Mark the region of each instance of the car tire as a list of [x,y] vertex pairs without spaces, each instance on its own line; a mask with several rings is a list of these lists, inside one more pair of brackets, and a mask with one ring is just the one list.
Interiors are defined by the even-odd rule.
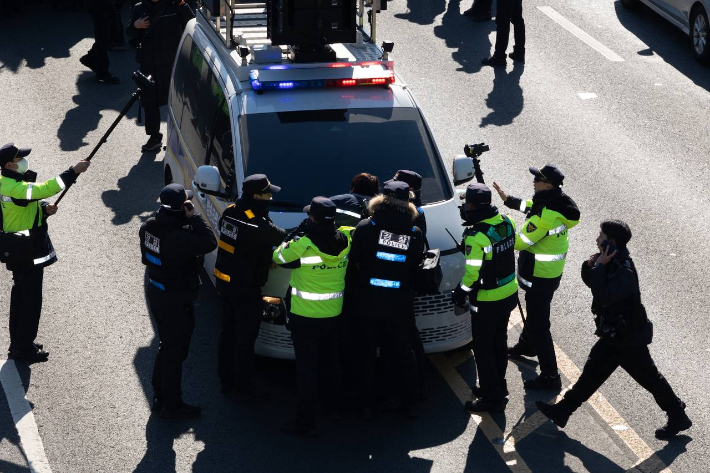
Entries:
[[708,20],[708,14],[702,6],[698,6],[692,11],[689,27],[692,51],[695,58],[700,62],[706,64],[710,62],[710,44],[708,44],[710,29],[710,23]]
[[637,9],[640,5],[640,4],[639,0],[620,0],[622,5],[626,8],[629,9]]

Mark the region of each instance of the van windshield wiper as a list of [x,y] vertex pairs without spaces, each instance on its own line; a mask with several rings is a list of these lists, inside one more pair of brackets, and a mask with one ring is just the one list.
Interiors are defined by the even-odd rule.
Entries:
[[285,208],[297,210],[301,213],[306,205],[297,203],[284,201],[272,200],[269,202],[271,207]]

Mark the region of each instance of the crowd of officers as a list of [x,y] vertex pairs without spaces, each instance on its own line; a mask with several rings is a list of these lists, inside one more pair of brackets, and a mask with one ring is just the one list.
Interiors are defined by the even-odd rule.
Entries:
[[[403,169],[380,188],[378,177],[363,173],[354,177],[350,194],[315,198],[303,210],[309,216],[290,232],[276,226],[269,217],[270,199],[281,190],[261,174],[245,177],[240,198],[224,212],[219,222],[219,239],[192,206],[192,192],[172,183],[160,192],[160,208],[140,229],[141,260],[147,267],[147,299],[161,339],[153,370],[154,410],[168,420],[200,416],[201,408],[183,402],[181,386],[182,365],[186,358],[195,321],[193,301],[197,298],[204,255],[218,249],[214,273],[223,303],[222,330],[219,341],[218,368],[222,391],[237,400],[265,400],[269,394],[251,383],[254,351],[264,307],[261,291],[273,264],[292,270],[285,300],[296,360],[298,401],[296,419],[283,427],[291,433],[315,436],[319,398],[329,419],[340,419],[343,395],[350,397],[368,419],[385,392],[407,417],[417,418],[417,401],[424,396],[424,352],[414,319],[414,284],[427,246],[426,221],[421,205],[421,175]],[[479,385],[471,388],[475,399],[464,404],[468,412],[501,412],[509,401],[505,377],[508,358],[539,357],[540,375],[523,383],[526,390],[562,390],[550,329],[550,304],[562,276],[568,248],[568,231],[579,223],[580,213],[574,201],[561,190],[565,174],[551,164],[534,169],[534,197],[526,201],[506,194],[495,182],[494,187],[506,206],[526,213],[526,220],[518,230],[513,220],[492,205],[491,190],[484,184],[469,184],[461,214],[465,227],[460,247],[465,259],[465,274],[452,294],[453,305],[469,308]],[[557,404],[536,403],[541,412],[562,428],[572,413],[620,366],[648,391],[668,416],[668,423],[655,431],[658,438],[669,439],[692,425],[682,402],[656,367],[649,352],[653,329],[641,300],[638,274],[627,247],[632,232],[624,222],[613,220],[601,223],[596,252],[582,266],[582,280],[592,291],[597,341],[578,380]],[[43,269],[58,260],[47,231],[47,219],[57,212],[57,206],[43,200],[67,189],[90,165],[84,160],[48,181],[37,183],[37,175],[29,167],[30,150],[8,143],[0,148],[0,259],[13,274],[9,324],[10,344],[7,357],[23,362],[45,362],[50,354],[36,340],[42,305]],[[507,348],[507,327],[511,311],[518,305],[518,287],[524,288],[527,317],[517,345]],[[382,387],[375,384],[375,361],[378,348],[389,385]],[[350,392],[342,387],[342,375],[355,387]],[[516,274],[514,250],[520,251]]]

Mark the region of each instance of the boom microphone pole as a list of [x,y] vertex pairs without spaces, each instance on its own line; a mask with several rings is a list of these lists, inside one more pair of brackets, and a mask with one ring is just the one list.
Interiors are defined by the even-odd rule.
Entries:
[[[144,92],[150,91],[154,88],[155,84],[151,77],[145,75],[139,71],[135,71],[132,76],[138,87],[132,94],[130,99],[123,108],[118,116],[113,122],[86,159],[86,161],[91,161],[103,144],[106,143],[109,136],[118,124],[125,116],[131,108]],[[58,205],[65,195],[71,186],[69,186],[62,192],[54,204],[54,205]]]

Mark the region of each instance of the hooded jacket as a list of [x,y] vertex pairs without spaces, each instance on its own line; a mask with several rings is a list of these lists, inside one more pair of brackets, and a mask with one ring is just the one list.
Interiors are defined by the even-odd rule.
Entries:
[[351,252],[351,263],[357,264],[357,278],[361,312],[375,318],[405,317],[411,310],[414,298],[413,281],[421,261],[424,247],[424,240],[421,230],[413,224],[418,213],[416,207],[411,203],[380,194],[371,200],[369,206],[371,217],[357,225],[353,238],[353,248]]

